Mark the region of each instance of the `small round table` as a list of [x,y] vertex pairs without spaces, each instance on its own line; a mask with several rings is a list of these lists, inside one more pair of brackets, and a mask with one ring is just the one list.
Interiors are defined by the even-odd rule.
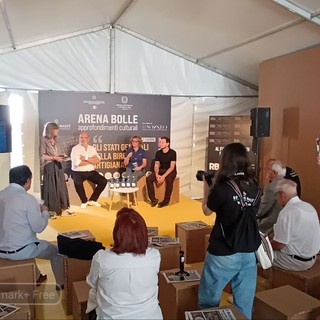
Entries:
[[136,206],[138,206],[137,197],[137,191],[140,189],[137,187],[120,187],[118,188],[113,188],[108,190],[111,192],[112,192],[110,205],[109,206],[109,210],[110,212],[113,202],[114,198],[114,194],[117,193],[122,194],[126,194],[127,200],[127,204],[129,208],[131,207],[130,203],[129,194],[133,194],[134,204]]

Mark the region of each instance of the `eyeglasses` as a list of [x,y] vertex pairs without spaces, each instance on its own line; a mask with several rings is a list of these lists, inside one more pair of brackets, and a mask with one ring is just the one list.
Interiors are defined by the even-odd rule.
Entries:
[[132,140],[132,142],[140,142],[137,140]]

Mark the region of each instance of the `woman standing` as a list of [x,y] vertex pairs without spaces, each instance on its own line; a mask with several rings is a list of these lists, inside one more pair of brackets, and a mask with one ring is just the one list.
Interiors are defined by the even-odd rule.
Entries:
[[[58,142],[59,127],[55,122],[50,122],[45,125],[40,145],[40,156],[41,166],[43,170],[43,174],[42,199],[44,200],[44,204],[48,207],[50,212],[54,212],[52,218],[56,218],[56,215],[61,216],[63,211],[69,209],[69,199],[62,163],[63,157],[61,148]],[[73,211],[66,211],[66,215],[74,215]]]
[[133,209],[123,208],[118,213],[113,231],[114,245],[110,250],[101,250],[97,252],[93,258],[89,275],[87,277],[87,282],[91,287],[88,304],[87,312],[91,312],[95,310],[97,319],[162,319],[162,314],[158,300],[158,274],[160,266],[160,254],[158,250],[153,248],[148,248],[148,239],[146,223],[140,214]]
[[222,291],[228,282],[231,283],[235,305],[239,308],[246,317],[251,318],[253,301],[256,288],[257,269],[255,253],[261,242],[256,221],[256,215],[260,202],[260,188],[256,180],[250,172],[250,164],[246,147],[239,143],[233,143],[226,146],[223,151],[220,166],[212,188],[210,188],[204,178],[204,194],[202,208],[205,215],[209,215],[216,211],[216,218],[214,227],[210,236],[208,250],[205,261],[199,288],[199,305],[200,309],[219,306]]

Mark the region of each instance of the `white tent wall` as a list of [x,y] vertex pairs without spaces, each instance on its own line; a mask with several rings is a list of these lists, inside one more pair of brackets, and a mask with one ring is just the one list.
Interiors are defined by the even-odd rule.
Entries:
[[69,38],[0,55],[0,67],[1,71],[0,82],[0,87],[28,89],[60,90],[81,91],[108,91],[109,85],[109,75],[110,61],[108,60],[109,54],[109,29],[99,31]]
[[[39,140],[38,115],[38,94],[30,89],[109,92],[111,87],[117,92],[148,94],[163,94],[181,96],[172,98],[171,121],[171,132],[172,146],[178,153],[178,170],[182,194],[195,198],[202,196],[201,184],[195,181],[194,175],[197,170],[205,167],[209,115],[221,115],[248,114],[251,107],[257,105],[256,91],[195,64],[127,33],[117,30],[104,29],[99,31],[73,37],[0,55],[0,87],[5,87],[7,91],[0,95],[7,98],[9,93],[20,94],[23,100],[23,121],[22,125],[24,152],[24,163],[30,166],[34,174],[33,192],[39,193],[39,170],[38,147]],[[0,155],[0,161],[3,172],[8,172],[10,165],[7,155]],[[8,180],[5,173],[0,177],[0,186],[5,186]],[[220,96],[224,98],[193,98],[189,96]],[[20,88],[25,90],[18,91],[9,88]]]
[[173,54],[152,44],[116,29],[115,32],[115,92],[126,92],[188,96],[212,96],[221,95],[225,96],[234,95],[257,95],[257,91],[226,78],[221,75],[204,68],[179,56]]

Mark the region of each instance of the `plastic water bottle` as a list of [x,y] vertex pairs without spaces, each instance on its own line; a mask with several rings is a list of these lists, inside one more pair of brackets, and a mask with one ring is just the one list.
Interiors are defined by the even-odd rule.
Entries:
[[116,178],[115,187],[115,188],[119,188],[120,186],[119,178]]
[[110,189],[114,189],[115,186],[113,178],[111,178],[109,184]]
[[122,178],[121,181],[121,187],[124,188],[126,187],[126,182],[124,178]]
[[126,187],[129,188],[131,187],[130,175],[129,177],[128,175],[126,182]]
[[132,178],[131,185],[131,187],[134,188],[136,187],[136,179],[134,175]]

